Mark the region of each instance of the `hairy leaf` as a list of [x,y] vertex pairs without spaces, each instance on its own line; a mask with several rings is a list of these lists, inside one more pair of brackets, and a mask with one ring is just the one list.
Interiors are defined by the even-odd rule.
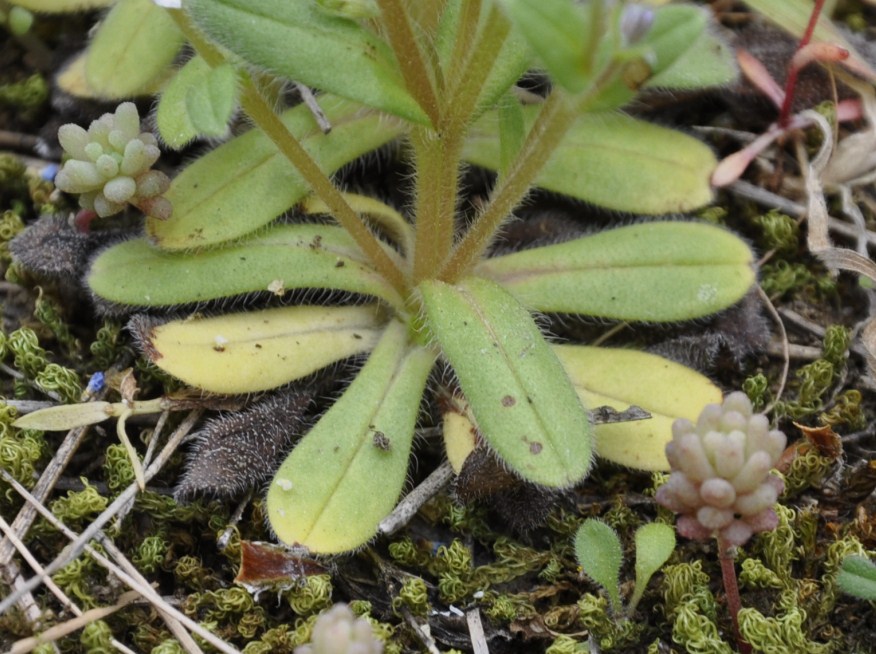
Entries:
[[149,85],[166,72],[183,43],[182,34],[166,11],[149,0],[120,0],[112,9],[101,24],[87,50],[85,68],[88,84],[96,95],[104,99],[120,99],[150,92]]
[[[251,130],[198,159],[175,178],[165,196],[173,204],[173,216],[168,220],[147,219],[147,232],[162,249],[175,250],[207,247],[246,235],[264,226],[304,197],[310,191],[303,179],[260,130]],[[333,126],[331,134],[323,135],[306,106],[302,105],[284,113],[282,117],[285,125],[302,143],[324,172],[330,173],[359,156],[380,146],[400,134],[402,126],[373,112],[363,111],[361,105],[322,95],[319,102]]]
[[199,26],[211,37],[251,63],[292,80],[342,96],[419,123],[428,123],[427,116],[407,91],[392,50],[384,41],[355,21],[325,13],[313,2],[289,2],[285,0],[263,0],[257,3],[246,0],[185,0],[184,5]]
[[[535,185],[615,210],[648,214],[661,214],[686,211],[700,207],[710,202],[713,197],[709,177],[717,163],[713,153],[707,146],[690,136],[617,113],[602,112],[582,114],[537,177]],[[471,163],[497,170],[502,163],[497,112],[488,112],[472,128],[467,138],[463,156]],[[531,125],[539,108],[535,106],[523,107],[527,125]]]
[[729,231],[705,224],[681,222],[650,222],[605,231],[570,241],[527,250],[489,259],[478,265],[477,272],[498,282],[527,306],[541,311],[574,313],[623,320],[662,321],[688,320],[712,314],[739,301],[755,281],[752,252],[746,244]]
[[619,587],[619,576],[622,559],[622,547],[617,533],[608,524],[596,519],[587,519],[581,525],[576,534],[574,547],[579,564],[587,575],[597,583],[603,587],[609,596],[613,611],[618,614],[621,610],[621,601]]
[[671,438],[671,425],[676,418],[686,418],[695,422],[705,404],[722,402],[722,391],[704,376],[691,369],[658,356],[641,351],[568,345],[553,345],[553,349],[564,367],[580,397],[589,406],[608,406],[620,410],[636,405],[652,414],[649,420],[599,425],[594,426],[595,447],[596,455],[622,465],[642,470],[668,470],[669,466],[665,456],[665,445]]
[[401,300],[389,284],[372,268],[351,237],[340,227],[322,225],[279,225],[261,235],[235,245],[192,254],[160,251],[143,239],[133,239],[108,248],[94,260],[86,280],[92,291],[101,298],[119,304],[144,307],[179,305],[262,291],[282,292],[308,288],[340,290],[381,297],[391,304],[400,304]]
[[635,534],[636,554],[636,581],[635,590],[630,600],[628,610],[630,614],[634,611],[643,594],[649,580],[665,563],[674,551],[676,544],[675,532],[672,527],[661,523],[647,523],[638,528]]
[[307,375],[334,362],[370,350],[378,340],[383,322],[380,310],[374,305],[348,307],[295,306],[232,314],[208,318],[198,317],[156,325],[142,319],[133,320],[131,328],[149,359],[162,369],[189,384],[211,392],[228,394],[253,392],[271,389]]
[[707,29],[708,13],[696,6],[672,5],[659,8],[655,13],[654,23],[642,43],[653,47],[657,60],[655,66],[656,74],[647,81],[646,86],[668,88],[693,89],[729,83],[737,77],[737,71],[734,54],[727,44]]
[[499,286],[487,280],[469,278],[454,286],[436,281],[423,282],[420,286],[428,327],[454,370],[480,430],[489,444],[506,463],[525,479],[545,486],[564,487],[580,481],[588,472],[591,457],[590,428],[587,416],[564,371],[527,311]]
[[49,407],[21,416],[12,425],[20,429],[35,429],[49,431],[64,431],[78,427],[99,423],[112,416],[113,403],[100,401],[86,403]]
[[67,13],[109,6],[116,0],[10,0],[11,5],[23,7],[32,11],[42,13]]
[[414,427],[426,379],[434,361],[434,355],[426,349],[408,344],[407,328],[399,322],[391,322],[365,366],[342,396],[299,443],[281,466],[268,489],[267,510],[271,525],[278,538],[285,543],[304,545],[313,552],[329,554],[352,550],[364,544],[376,533],[379,522],[392,510],[400,494],[407,471]]
[[876,601],[876,563],[862,556],[852,555],[844,558],[836,579],[837,583],[841,590],[856,597],[867,600]]

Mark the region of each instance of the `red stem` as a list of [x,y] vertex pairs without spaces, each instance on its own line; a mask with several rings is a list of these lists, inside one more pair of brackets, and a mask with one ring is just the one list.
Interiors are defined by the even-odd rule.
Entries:
[[[798,75],[800,69],[795,66],[789,67],[785,88],[785,97],[781,109],[778,122],[779,126],[783,128],[787,127],[790,120],[791,107]],[[798,51],[810,42],[824,5],[824,0],[815,0],[815,4],[806,29],[800,42],[797,49]]]
[[753,648],[742,637],[739,627],[738,614],[741,608],[741,602],[735,568],[735,557],[732,548],[719,536],[718,541],[719,558],[728,609],[731,617],[738,647],[740,654],[751,654]]

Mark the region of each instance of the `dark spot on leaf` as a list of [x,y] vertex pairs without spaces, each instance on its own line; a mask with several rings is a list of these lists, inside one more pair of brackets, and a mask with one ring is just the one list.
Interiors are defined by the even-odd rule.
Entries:
[[535,455],[539,454],[543,448],[542,444],[539,442],[531,442],[529,446],[530,452]]
[[372,439],[373,446],[381,450],[386,451],[391,450],[391,442],[384,432],[378,430],[374,432]]
[[361,335],[357,333],[353,333],[353,338],[357,340],[361,340],[362,338],[362,336]]
[[502,398],[501,403],[503,407],[510,407],[515,405],[516,401],[514,397],[510,395],[506,395]]
[[338,260],[335,264],[335,268],[341,268],[345,266],[345,262],[342,260]]
[[218,353],[224,353],[226,348],[222,345],[217,344],[212,347],[213,351],[214,351]]

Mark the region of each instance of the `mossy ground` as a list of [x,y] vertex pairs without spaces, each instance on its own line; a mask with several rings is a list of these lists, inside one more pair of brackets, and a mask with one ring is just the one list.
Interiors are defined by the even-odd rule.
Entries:
[[[242,540],[271,541],[259,492],[238,502],[203,499],[180,505],[171,496],[186,460],[181,446],[130,505],[116,510],[93,547],[119,564],[132,564],[166,603],[215,634],[231,648],[251,652],[287,652],[306,641],[315,615],[335,601],[352,602],[355,611],[372,619],[390,651],[471,651],[472,632],[465,613],[479,608],[491,652],[583,652],[589,637],[605,652],[735,652],[714,546],[681,541],[668,566],[654,580],[631,620],[610,616],[602,590],[580,575],[571,545],[581,520],[597,515],[617,529],[628,548],[623,580],[633,579],[631,535],[641,522],[672,519],[650,499],[658,477],[601,464],[575,491],[549,496],[506,489],[480,505],[462,506],[447,492],[438,493],[400,534],[325,564],[326,572],[307,576],[285,589],[267,589],[255,596],[235,582]],[[792,346],[787,388],[772,410],[795,447],[784,464],[788,491],[782,499],[780,528],[756,538],[739,553],[743,632],[758,652],[870,652],[876,631],[874,606],[839,594],[833,579],[843,555],[876,551],[876,397],[855,331],[868,314],[869,291],[848,274],[834,279],[805,249],[805,228],[798,219],[727,193],[698,217],[722,223],[746,236],[764,258],[760,271],[761,287],[779,308]],[[7,242],[40,214],[73,210],[37,172],[46,163],[33,148],[36,136],[48,139],[61,121],[86,122],[107,108],[68,99],[50,104],[52,70],[36,70],[22,47],[9,38],[0,49],[0,266],[3,309],[0,351],[0,396],[17,401],[78,401],[92,373],[134,368],[140,398],[158,397],[170,382],[140,360],[119,321],[96,319],[75,284],[48,284],[11,263]],[[613,343],[642,346],[669,342],[668,349],[699,364],[726,390],[743,388],[759,406],[772,405],[782,374],[781,334],[771,322],[769,344],[740,359],[708,334],[720,334],[742,348],[748,335],[738,324],[736,333],[719,321],[688,327],[625,329]],[[135,482],[130,463],[110,424],[87,429],[41,503],[76,533],[82,532]],[[69,621],[76,613],[114,605],[128,588],[88,554],[79,555],[52,576],[63,602],[43,584],[0,618],[0,648]],[[134,651],[175,652],[187,649],[154,602],[140,599],[55,641],[60,651],[110,652],[113,639]],[[0,469],[32,490],[56,453],[77,434],[22,432],[11,427],[14,403],[0,405]],[[692,98],[657,98],[637,111],[687,128],[710,123],[748,129],[737,110],[740,96],[725,92]],[[68,538],[41,516],[26,530],[14,525],[26,502],[7,479],[0,479],[0,516],[17,530],[31,556],[44,567],[61,555]],[[524,212],[532,224],[547,215],[560,217],[508,238],[524,240],[571,219],[601,225],[631,220],[571,204],[551,195],[535,195]],[[386,154],[353,167],[360,185],[397,200],[396,181],[405,177]],[[139,453],[158,453],[186,416],[180,414],[127,425]],[[69,27],[42,21],[39,34],[55,50],[74,49],[83,39],[88,17]],[[18,574],[25,580],[34,573],[18,553],[0,550],[0,598],[9,594]],[[411,481],[418,482],[441,460],[440,445],[426,423]],[[751,173],[751,181],[770,191],[779,188],[780,178],[799,176],[791,159],[779,154],[773,175]],[[594,340],[611,327],[556,322],[551,327],[565,336]],[[862,187],[856,195],[870,230],[876,229],[872,187]],[[838,440],[825,430],[807,434],[793,423],[831,427]],[[872,31],[874,14],[859,10],[863,29]],[[109,375],[108,399],[118,400],[118,380]],[[468,191],[474,196],[485,179],[473,172]],[[511,529],[507,517],[514,515],[531,530]],[[714,140],[715,149],[732,151],[736,143]]]

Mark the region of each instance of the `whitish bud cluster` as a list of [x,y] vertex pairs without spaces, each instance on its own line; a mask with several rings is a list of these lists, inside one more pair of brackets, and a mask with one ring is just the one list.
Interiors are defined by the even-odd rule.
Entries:
[[673,425],[673,440],[666,445],[666,454],[672,470],[669,480],[659,488],[656,497],[657,502],[679,514],[677,525],[678,533],[688,538],[700,540],[717,537],[728,545],[743,545],[753,533],[775,529],[778,519],[773,507],[783,488],[783,481],[770,473],[784,450],[787,437],[779,430],[770,430],[765,414],[753,414],[751,402],[744,393],[736,392],[725,397],[723,405],[711,404],[704,408],[696,424],[680,418]]
[[364,618],[357,618],[346,604],[337,604],[319,616],[314,624],[310,644],[297,647],[294,654],[383,654],[383,643],[374,636],[371,625]]
[[162,219],[169,217],[172,209],[169,201],[161,196],[168,189],[170,181],[164,173],[150,169],[161,156],[156,139],[152,134],[140,131],[140,119],[136,106],[130,102],[120,104],[115,112],[105,114],[91,123],[87,131],[76,124],[66,124],[60,127],[58,135],[60,144],[69,157],[55,178],[55,185],[63,191],[80,195],[79,204],[84,209],[92,210],[100,217],[110,216],[123,210],[127,204],[132,204],[148,215]]

